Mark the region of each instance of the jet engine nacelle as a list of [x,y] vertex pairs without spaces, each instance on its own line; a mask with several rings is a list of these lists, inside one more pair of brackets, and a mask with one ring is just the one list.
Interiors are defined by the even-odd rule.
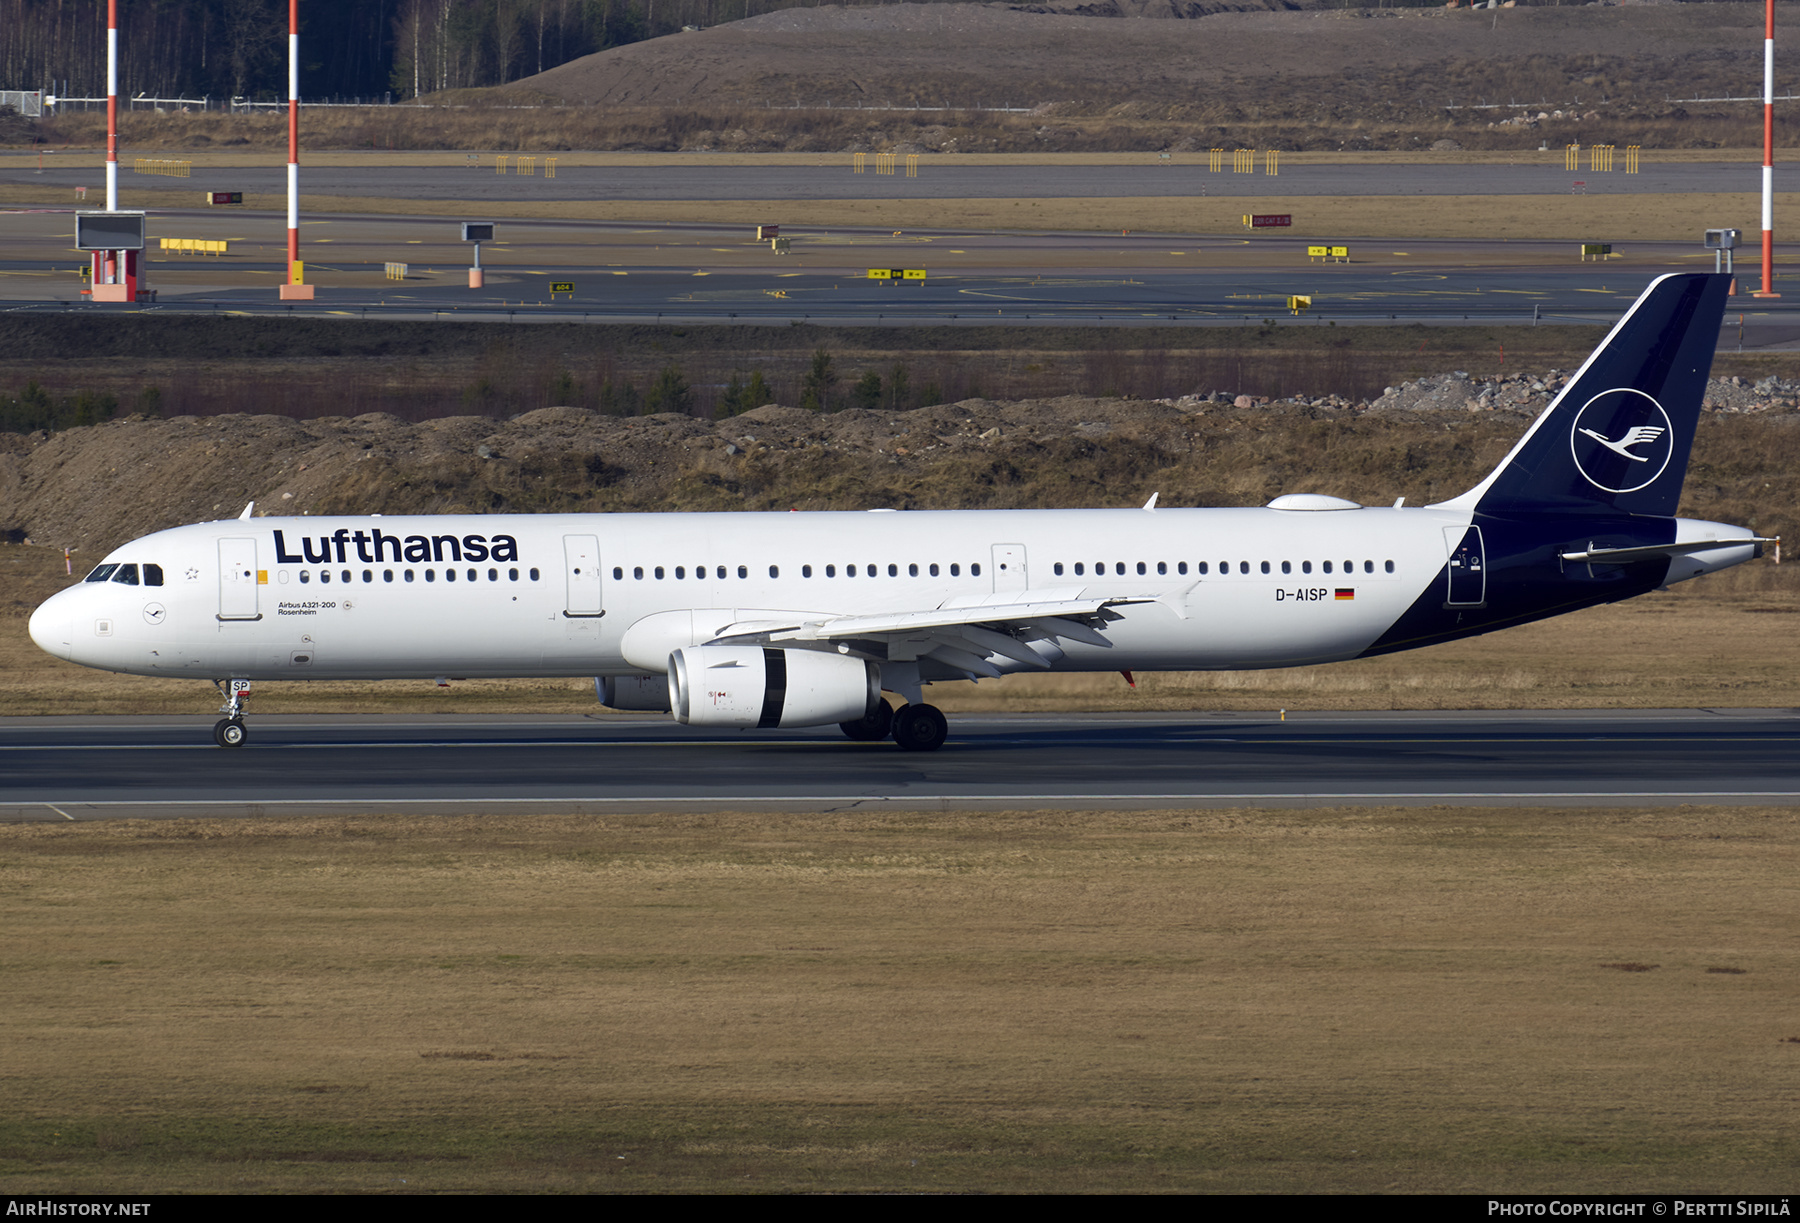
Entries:
[[596,692],[600,705],[624,711],[670,712],[672,708],[667,676],[595,676]]
[[685,724],[708,726],[789,727],[824,725],[859,720],[870,714],[881,700],[880,668],[877,663],[833,653],[755,646],[704,646],[679,649],[669,656],[669,686],[676,719]]

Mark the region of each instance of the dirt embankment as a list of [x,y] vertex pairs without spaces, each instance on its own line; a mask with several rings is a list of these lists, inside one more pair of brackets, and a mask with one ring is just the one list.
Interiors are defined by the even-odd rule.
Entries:
[[[601,52],[487,93],[587,107],[695,110],[674,138],[688,150],[865,149],[942,152],[1052,150],[1243,142],[1290,149],[1412,149],[1450,138],[1465,147],[1536,147],[1539,140],[1709,146],[1756,117],[1746,106],[1679,104],[1669,99],[1743,95],[1756,75],[1762,8],[1747,4],[1526,7],[1490,11],[1336,7],[1311,11],[1216,11],[1227,6],[1104,3],[1039,5],[917,4],[792,9]],[[965,114],[880,113],[938,108],[1025,111],[1013,123]],[[711,114],[736,107],[746,111],[719,127]],[[823,108],[861,110],[861,118],[817,113]]]
[[[530,411],[505,422],[463,416],[411,424],[386,415],[300,420],[271,416],[132,418],[50,434],[0,435],[0,532],[42,545],[79,547],[87,560],[152,529],[235,515],[252,499],[259,514],[941,508],[1133,505],[1158,492],[1164,505],[1255,505],[1287,491],[1324,492],[1371,503],[1438,500],[1470,485],[1502,456],[1563,377],[1549,372],[1483,381],[1462,374],[1405,382],[1366,404],[1329,396],[1270,403],[1218,394],[1169,400],[1063,398],[1003,403],[978,399],[902,412],[854,410],[823,414],[773,404],[715,423],[673,413],[625,419],[563,406]],[[1783,534],[1800,495],[1800,388],[1770,378],[1759,384],[1714,382],[1682,512]]]
[[[1747,98],[1759,77],[1763,6],[1744,3],[1548,4],[1490,10],[1335,6],[1324,0],[1055,0],[1042,4],[883,4],[794,8],[614,48],[496,88],[441,91],[410,105],[312,110],[305,124],[308,148],[553,151],[583,149],[707,152],[1096,152],[1247,147],[1302,151],[1519,150],[1572,143],[1669,148],[1750,148],[1761,141],[1760,110]],[[125,144],[138,149],[283,148],[287,130],[280,116],[130,112],[122,116]],[[92,145],[104,139],[103,115],[75,111],[0,140]]]

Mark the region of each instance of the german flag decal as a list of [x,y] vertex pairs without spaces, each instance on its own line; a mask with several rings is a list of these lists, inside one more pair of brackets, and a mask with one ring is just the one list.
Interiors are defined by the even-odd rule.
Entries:
[[1338,601],[1349,601],[1354,600],[1355,594],[1354,588],[1336,588],[1335,593],[1335,599]]

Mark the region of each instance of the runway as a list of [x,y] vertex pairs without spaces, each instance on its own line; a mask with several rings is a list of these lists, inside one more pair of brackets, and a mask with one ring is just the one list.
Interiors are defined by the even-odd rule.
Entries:
[[1437,804],[1596,807],[1629,805],[1789,803],[1800,797],[1800,714],[1789,710],[1293,714],[960,715],[943,750],[927,755],[849,742],[833,728],[782,732],[701,731],[653,717],[532,718],[253,717],[250,744],[235,751],[212,746],[207,719],[11,719],[0,723],[0,820],[57,822],[114,818],[241,817],[386,811],[443,813],[659,811],[754,808],[803,810],[1116,808]]

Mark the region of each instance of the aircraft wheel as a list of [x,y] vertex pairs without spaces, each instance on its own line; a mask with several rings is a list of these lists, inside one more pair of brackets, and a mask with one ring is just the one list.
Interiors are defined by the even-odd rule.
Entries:
[[893,708],[884,700],[880,700],[871,714],[861,719],[840,723],[840,729],[850,739],[861,742],[876,742],[887,738],[893,726],[894,718]]
[[924,752],[937,750],[946,740],[948,731],[947,720],[940,710],[928,704],[909,704],[894,714],[892,732],[894,740],[903,750]]
[[215,724],[214,733],[215,742],[221,747],[239,747],[244,743],[247,737],[246,729],[242,721],[233,719],[224,719]]

